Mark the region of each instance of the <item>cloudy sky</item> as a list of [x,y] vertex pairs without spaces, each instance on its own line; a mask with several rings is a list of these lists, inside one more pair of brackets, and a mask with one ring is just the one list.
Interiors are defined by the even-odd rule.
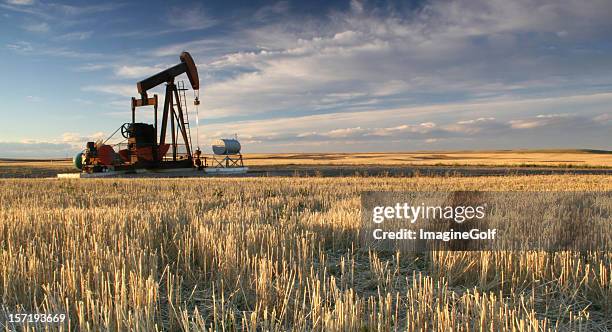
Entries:
[[[194,3],[183,1],[150,1],[146,6],[131,2],[55,2],[39,0],[10,0],[0,3],[0,157],[70,156],[82,147],[85,141],[107,136],[130,118],[130,97],[136,96],[136,81],[177,63],[181,50],[190,51],[198,66],[201,78],[199,143],[207,153],[211,139],[238,135],[246,152],[384,151],[534,148],[612,148],[612,1],[521,1],[489,0],[389,2],[381,1],[222,1]],[[152,110],[140,109],[139,120],[152,123]],[[195,109],[190,107],[195,145]]]

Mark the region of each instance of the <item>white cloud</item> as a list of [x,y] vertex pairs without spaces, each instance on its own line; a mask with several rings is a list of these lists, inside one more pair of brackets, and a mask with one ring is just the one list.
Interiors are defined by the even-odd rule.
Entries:
[[609,113],[603,114],[602,114],[594,118],[595,121],[603,124],[604,123],[608,123],[612,121],[612,112]]
[[256,20],[265,22],[274,21],[278,20],[288,13],[290,5],[287,1],[279,1],[271,5],[267,5],[262,7],[255,12],[253,16]]
[[485,118],[483,117],[481,118],[469,120],[464,120],[457,122],[457,124],[464,125],[489,122],[495,121],[495,118],[493,117],[487,117]]
[[102,3],[90,5],[70,5],[55,3],[48,3],[46,7],[49,9],[59,12],[65,15],[72,16],[79,16],[86,15],[103,12],[112,11],[120,8],[126,5],[123,3],[114,3],[108,2],[106,3]]
[[81,137],[80,134],[76,133],[67,132],[62,134],[62,141],[65,143],[71,143],[85,140],[86,138]]
[[605,122],[600,120],[608,115],[604,114],[600,115],[592,119],[585,119],[577,117],[571,114],[541,114],[534,117],[523,119],[510,121],[511,127],[517,129],[532,129],[554,125],[561,127],[573,128],[575,130],[581,129],[579,127],[585,124],[589,124],[592,120],[602,124]]
[[44,2],[24,0],[10,0],[0,4],[0,8],[33,16],[40,18],[65,24],[70,22],[74,22],[75,17],[77,17],[102,12],[115,10],[125,5],[125,3],[108,3],[89,5],[70,5],[51,2]]
[[430,133],[435,130],[437,125],[432,122],[428,122],[417,125],[411,125],[405,124],[393,127],[377,128],[370,131],[366,136],[371,136],[388,137],[403,133],[407,133],[426,134]]
[[34,0],[7,0],[6,2],[9,4],[13,5],[26,6],[34,4]]
[[49,25],[45,22],[37,22],[35,23],[31,23],[24,26],[23,27],[26,31],[38,33],[44,33],[49,31],[50,29]]
[[159,65],[155,66],[135,66],[123,65],[118,67],[115,71],[116,76],[123,78],[138,78],[142,79],[147,77],[160,71],[168,67],[168,66]]
[[323,135],[325,136],[333,138],[344,138],[357,135],[362,133],[366,131],[360,127],[356,127],[352,128],[343,128],[331,130]]
[[6,48],[13,51],[21,53],[25,53],[33,51],[33,47],[32,47],[31,43],[24,41],[16,41],[18,42],[10,43],[6,44]]
[[54,38],[55,40],[60,41],[80,41],[88,39],[93,35],[93,31],[74,31],[76,32],[72,32],[60,35]]
[[201,5],[195,4],[197,5],[191,5],[188,10],[183,6],[172,8],[168,15],[168,20],[169,24],[175,27],[180,31],[197,30],[204,29],[216,24],[216,20],[209,16]]
[[358,0],[351,0],[350,5],[351,10],[356,13],[363,13],[364,8],[362,2]]
[[123,31],[112,35],[116,37],[151,37],[174,33],[189,31],[202,30],[218,24],[218,21],[208,14],[204,8],[199,4],[192,4],[187,11],[184,6],[174,7],[168,11],[166,17],[163,21],[169,24],[170,28],[150,29],[137,29],[129,31]]
[[14,52],[22,54],[42,56],[48,56],[68,58],[75,58],[81,61],[85,60],[86,61],[92,59],[105,58],[109,58],[110,56],[99,53],[85,52],[80,51],[66,47],[51,46],[44,44],[37,44],[35,48],[33,43],[26,41],[17,41],[5,45],[6,48]]
[[85,63],[74,68],[74,70],[82,72],[88,72],[101,70],[111,68],[114,66],[112,64],[104,63]]
[[[202,39],[185,42],[175,43],[159,47],[145,53],[155,57],[165,57],[170,56],[175,57],[178,61],[178,57],[182,51],[188,50],[192,55],[197,54],[198,56],[194,59],[199,63],[211,57],[211,54],[218,56],[220,48],[223,52],[228,48],[229,40]],[[234,39],[233,37],[232,42],[237,43],[241,43],[240,39]],[[237,47],[231,47],[231,49],[235,49]]]
[[93,141],[104,140],[108,135],[102,132],[98,132],[86,135],[83,135],[79,133],[73,132],[66,132],[62,134],[61,141],[63,143],[69,144],[75,148],[83,148],[86,142]]
[[106,84],[104,85],[91,85],[82,87],[81,90],[87,92],[95,92],[109,94],[118,95],[131,98],[137,94],[136,84]]

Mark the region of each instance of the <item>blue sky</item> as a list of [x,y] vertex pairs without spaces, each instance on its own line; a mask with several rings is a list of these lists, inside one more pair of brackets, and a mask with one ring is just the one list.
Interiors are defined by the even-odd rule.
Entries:
[[[199,67],[201,81],[199,141],[205,152],[211,139],[238,134],[246,152],[389,151],[469,149],[546,148],[612,148],[612,3],[608,1],[398,1],[226,1],[189,3],[185,1],[133,2],[60,2],[32,0],[0,1],[0,101],[0,157],[72,156],[86,141],[105,137],[130,118],[130,96],[136,96],[135,82],[178,62],[180,51],[190,51]],[[139,120],[151,122],[151,110],[141,110]],[[191,106],[192,129],[196,118]]]

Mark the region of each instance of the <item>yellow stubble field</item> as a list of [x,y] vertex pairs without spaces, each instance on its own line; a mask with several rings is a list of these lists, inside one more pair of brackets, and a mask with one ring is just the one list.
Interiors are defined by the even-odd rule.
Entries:
[[0,179],[0,301],[7,308],[32,312],[67,312],[70,324],[60,326],[64,330],[124,330],[147,331],[161,330],[332,331],[470,331],[528,331],[565,330],[606,331],[612,327],[612,252],[432,252],[425,254],[382,253],[363,248],[358,240],[360,221],[360,191],[369,190],[453,191],[458,190],[550,191],[611,191],[612,175],[551,175],[547,176],[453,177],[222,178],[178,179],[98,179],[76,180],[38,179]]
[[500,150],[498,151],[438,151],[383,153],[320,153],[248,154],[244,156],[249,164],[257,166],[304,165],[379,165],[396,166],[409,165],[432,166],[521,166],[532,167],[536,166],[545,167],[612,167],[612,151],[585,150]]

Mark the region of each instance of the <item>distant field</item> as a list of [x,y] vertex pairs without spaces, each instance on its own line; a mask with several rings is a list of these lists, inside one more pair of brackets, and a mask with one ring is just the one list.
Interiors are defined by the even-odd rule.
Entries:
[[[265,170],[269,167],[288,166],[284,168],[304,166],[336,166],[385,166],[396,167],[409,166],[473,166],[496,167],[545,167],[568,168],[612,168],[612,151],[588,150],[546,150],[524,151],[507,150],[509,151],[448,151],[426,152],[372,153],[292,153],[270,154],[244,154],[244,164],[254,169]],[[77,172],[69,159],[49,160],[0,159],[0,177],[53,177],[58,173]]]
[[330,153],[268,154],[248,154],[244,156],[250,165],[376,165],[451,165],[463,166],[467,165],[478,166],[537,166],[560,167],[612,167],[612,151],[590,150],[539,150],[529,151],[507,150],[503,151],[455,151],[423,152],[373,153]]
[[77,171],[70,160],[39,161],[41,160],[31,161],[0,159],[0,178],[4,178],[8,177],[15,178],[46,177],[54,177],[57,173],[75,172]]

